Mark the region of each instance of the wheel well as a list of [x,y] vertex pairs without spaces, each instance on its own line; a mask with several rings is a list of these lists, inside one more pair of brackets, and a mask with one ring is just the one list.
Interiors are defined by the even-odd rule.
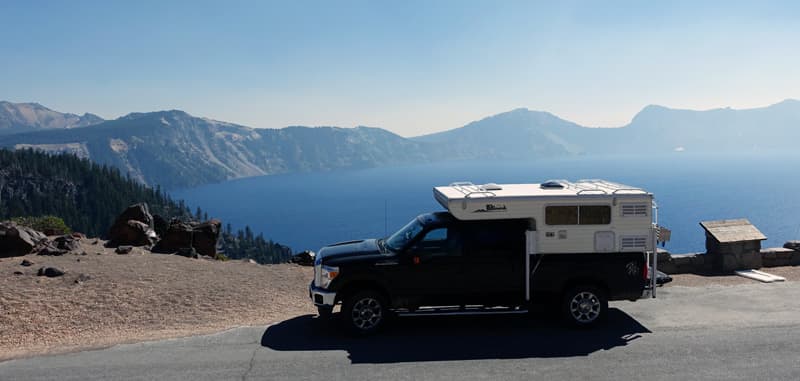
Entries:
[[561,293],[563,295],[572,288],[576,286],[583,285],[587,285],[595,287],[605,294],[604,297],[608,298],[609,293],[609,289],[606,283],[597,279],[589,278],[575,278],[567,281],[562,288]]
[[364,280],[355,280],[347,283],[336,295],[336,302],[341,302],[349,296],[356,292],[367,290],[373,290],[378,292],[386,298],[387,303],[391,304],[390,296],[386,289],[376,281]]

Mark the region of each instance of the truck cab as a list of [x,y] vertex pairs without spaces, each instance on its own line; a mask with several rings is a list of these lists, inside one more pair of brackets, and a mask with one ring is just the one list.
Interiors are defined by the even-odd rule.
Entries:
[[[569,202],[545,200],[538,209],[532,205],[536,200],[506,200],[491,196],[490,202],[480,201],[479,218],[464,218],[464,212],[470,210],[467,202],[443,202],[449,210],[422,214],[388,237],[337,243],[321,248],[315,258],[314,279],[309,287],[309,293],[321,316],[330,316],[335,305],[341,305],[340,316],[346,327],[358,334],[368,334],[380,329],[389,315],[520,313],[556,305],[571,323],[580,326],[592,326],[605,317],[608,300],[634,300],[650,295],[652,288],[648,256],[645,251],[620,250],[612,237],[609,250],[597,251],[594,243],[572,242],[563,245],[578,250],[559,252],[546,244],[547,252],[538,251],[541,239],[551,231],[567,230],[580,232],[591,228],[585,226],[569,227],[572,211],[562,208],[549,213],[561,213],[561,217],[545,216],[548,205],[570,206]],[[578,201],[587,201],[596,208],[587,208],[589,217],[598,222],[596,231],[610,231],[612,200],[594,198],[582,200],[576,196],[576,213],[580,213]],[[609,216],[595,216],[607,200]],[[527,210],[507,213],[515,203],[526,206]],[[596,236],[590,234],[574,234],[576,239]],[[461,218],[450,211],[454,207],[463,213]],[[541,233],[537,228],[537,220],[544,222]],[[437,200],[443,196],[435,190]],[[565,225],[547,224],[557,222]]]

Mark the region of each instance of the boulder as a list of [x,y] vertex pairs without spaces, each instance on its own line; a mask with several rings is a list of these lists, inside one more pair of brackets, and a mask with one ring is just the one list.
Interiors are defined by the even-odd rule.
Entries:
[[152,251],[160,253],[174,253],[183,248],[194,248],[199,255],[204,255],[214,257],[216,253],[216,247],[219,236],[221,225],[221,221],[214,219],[201,223],[184,222],[177,219],[173,219],[160,241],[153,247]]
[[50,256],[60,256],[65,254],[69,252],[69,250],[61,249],[57,247],[51,242],[46,241],[38,246],[34,249],[37,255]]
[[33,262],[28,260],[29,259],[23,259],[23,260],[20,264],[21,266],[28,267],[33,265],[34,264]]
[[163,217],[157,214],[153,215],[153,228],[155,232],[159,237],[163,237],[166,233],[169,227],[170,223]]
[[192,247],[185,247],[183,248],[179,248],[176,252],[175,254],[178,255],[189,258],[193,258],[195,259],[199,258],[198,252]]
[[24,273],[20,271],[14,271],[13,274],[16,275],[24,275]]
[[121,245],[116,248],[115,253],[120,254],[128,254],[132,252],[133,247],[129,245]]
[[58,249],[65,250],[69,251],[78,250],[80,246],[77,238],[76,238],[71,235],[64,235],[54,239],[53,242]]
[[22,256],[30,253],[41,243],[47,241],[47,237],[42,233],[26,227],[18,225],[9,221],[4,222],[0,222],[0,258],[5,257],[11,257]]
[[144,203],[129,206],[115,221],[108,233],[108,241],[107,246],[112,247],[116,247],[120,245],[147,246],[153,245],[157,239],[157,237],[153,229],[153,219],[149,212],[148,206]]
[[37,274],[38,276],[55,277],[61,276],[65,274],[66,273],[62,270],[58,268],[54,267],[43,267],[38,270]]
[[194,226],[194,235],[193,246],[200,255],[204,255],[212,257],[215,257],[216,253],[217,243],[221,229],[221,221],[213,219]]
[[785,248],[797,251],[800,251],[800,241],[796,240],[792,240],[794,241],[788,241],[782,246]]
[[315,252],[307,250],[296,254],[291,257],[291,262],[297,264],[304,266],[313,266],[315,259]]

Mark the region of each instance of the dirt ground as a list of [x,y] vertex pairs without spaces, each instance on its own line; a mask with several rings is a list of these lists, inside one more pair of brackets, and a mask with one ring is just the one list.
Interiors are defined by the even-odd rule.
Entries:
[[[0,360],[29,355],[101,347],[123,343],[208,333],[245,325],[264,325],[300,315],[316,312],[307,295],[307,287],[313,275],[313,268],[289,264],[263,265],[239,261],[222,262],[204,259],[192,259],[171,255],[152,254],[137,247],[128,255],[119,255],[90,239],[82,241],[80,250],[58,257],[32,255],[0,259]],[[54,266],[66,271],[65,275],[55,278],[36,276],[37,269],[44,266]],[[24,258],[35,264],[27,268],[20,265]],[[91,278],[80,282],[76,281],[82,273]],[[14,271],[21,271],[24,275],[14,275]]]
[[[60,257],[30,256],[0,259],[0,360],[33,355],[103,347],[116,344],[203,334],[241,326],[266,325],[301,315],[317,313],[307,297],[307,286],[313,275],[312,268],[289,264],[263,265],[239,261],[224,262],[150,253],[138,248],[126,255],[117,254],[91,239],[83,239],[79,250]],[[756,282],[737,276],[702,276],[685,274],[673,276],[674,281],[666,286],[702,287],[712,285],[725,286]],[[786,277],[791,282],[800,281],[800,267],[764,268],[766,272]],[[53,278],[36,276],[37,269],[53,265],[67,272],[64,276]],[[34,262],[29,268],[20,265],[23,259]],[[78,281],[82,274],[90,279]],[[23,275],[13,275],[20,270]]]

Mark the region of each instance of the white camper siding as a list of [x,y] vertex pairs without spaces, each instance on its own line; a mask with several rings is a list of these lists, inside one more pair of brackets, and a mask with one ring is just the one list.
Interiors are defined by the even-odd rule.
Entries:
[[[437,201],[459,220],[516,219],[535,219],[536,253],[581,253],[652,250],[651,226],[653,201],[652,194],[642,190],[600,180],[590,180],[583,183],[571,183],[562,189],[545,189],[536,184],[504,184],[481,188],[475,185],[439,187],[434,188],[434,195]],[[545,209],[549,206],[608,206],[610,210],[610,222],[606,224],[591,224],[547,225]],[[595,239],[597,232],[602,232],[602,248],[596,247]],[[640,247],[643,239],[647,247]],[[595,185],[602,188],[588,189]],[[613,233],[613,240],[608,238]]]

